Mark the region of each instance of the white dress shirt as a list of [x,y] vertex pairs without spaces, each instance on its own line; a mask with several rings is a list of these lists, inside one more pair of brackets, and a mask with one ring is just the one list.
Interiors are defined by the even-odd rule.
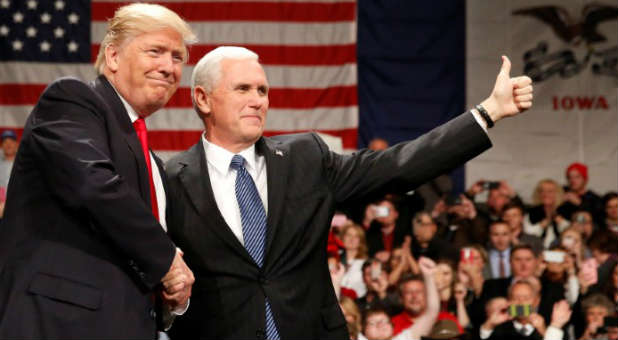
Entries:
[[[149,152],[153,179],[155,191],[157,202],[159,221],[164,230],[167,232],[166,215],[166,197],[161,176],[159,169],[151,152]],[[140,117],[136,112],[120,94],[118,94],[129,116],[132,124]]]
[[[207,167],[211,185],[217,206],[227,224],[244,247],[244,240],[242,230],[240,211],[235,193],[235,185],[237,172],[230,167],[231,161],[235,154],[219,146],[208,141],[203,133],[202,138],[206,157]],[[258,155],[255,151],[255,144],[239,153],[245,160],[244,166],[252,178],[255,184],[267,215],[268,212],[267,177],[266,165],[264,156]]]
[[[510,247],[505,250],[501,251],[491,248],[488,253],[490,266],[492,273],[492,278],[500,278],[500,260],[504,261],[503,262],[504,266],[504,278],[511,276],[510,259]],[[500,252],[502,255],[502,259],[500,257]]]
[[[564,332],[563,330],[550,325],[546,330],[543,340],[562,340],[564,336]],[[531,324],[523,324],[515,320],[512,320],[515,330],[527,337],[533,333],[535,329]],[[493,332],[493,330],[487,330],[482,327],[480,329],[480,338],[485,339],[489,338]]]

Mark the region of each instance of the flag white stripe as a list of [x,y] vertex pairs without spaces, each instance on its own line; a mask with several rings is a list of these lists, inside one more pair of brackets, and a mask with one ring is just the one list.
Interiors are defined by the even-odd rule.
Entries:
[[[353,105],[348,107],[326,108],[320,108],[305,110],[281,109],[269,109],[265,129],[269,131],[291,131],[317,129],[330,130],[352,128],[358,127],[358,107]],[[148,128],[154,130],[187,130],[191,131],[203,129],[203,125],[192,108],[171,108],[160,110],[147,119]],[[0,126],[23,127],[27,117],[34,107],[30,105],[20,105],[18,106],[0,106]]]
[[[356,63],[352,63],[339,66],[264,66],[271,88],[325,88],[337,86],[348,86],[357,84]],[[21,84],[35,83],[42,84],[48,84],[60,77],[73,76],[85,80],[95,79],[96,75],[92,64],[81,64],[59,63],[55,64],[51,67],[46,63],[13,62],[0,63],[0,84],[16,83]],[[186,66],[183,70],[181,86],[189,87],[193,66]]]
[[[350,44],[356,43],[356,27],[354,22],[320,23],[290,23],[230,21],[217,21],[213,22],[189,22],[198,38],[198,44],[236,44],[241,45],[245,44],[260,45],[289,45],[316,46]],[[106,34],[107,22],[93,22],[91,26],[91,43],[100,43]]]

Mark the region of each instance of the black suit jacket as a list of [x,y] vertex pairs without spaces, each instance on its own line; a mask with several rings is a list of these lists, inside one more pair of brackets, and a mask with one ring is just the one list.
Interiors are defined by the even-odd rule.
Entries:
[[529,336],[525,336],[517,331],[512,321],[508,321],[496,326],[496,327],[488,339],[497,339],[501,340],[503,339],[516,340],[520,339],[522,340],[526,339],[533,340],[542,340],[543,338],[539,332],[535,329]]
[[333,289],[327,265],[326,250],[328,232],[335,205],[384,189],[394,192],[406,192],[434,177],[465,162],[490,146],[487,135],[468,112],[412,142],[399,144],[383,152],[364,150],[352,155],[341,155],[331,152],[316,134],[287,135],[260,139],[256,144],[256,151],[265,157],[268,187],[267,239],[263,268],[258,267],[227,225],[217,207],[210,183],[202,142],[166,163],[169,181],[171,209],[169,223],[171,237],[184,252],[184,259],[193,270],[196,278],[190,307],[186,315],[176,319],[170,335],[179,339],[194,338],[243,339],[264,337],[264,300],[268,297],[282,339],[305,339],[350,338]]
[[141,146],[122,102],[108,81],[102,76],[89,85],[72,78],[58,79],[45,90],[27,121],[8,189],[6,208],[0,229],[0,338],[154,338],[156,333],[151,292],[170,267],[176,248],[151,213],[148,174]]

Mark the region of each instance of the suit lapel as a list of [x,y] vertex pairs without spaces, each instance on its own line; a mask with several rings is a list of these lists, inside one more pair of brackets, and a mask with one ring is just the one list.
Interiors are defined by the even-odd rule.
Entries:
[[204,225],[209,226],[218,237],[241,256],[251,263],[255,263],[244,247],[233,233],[225,221],[218,208],[211,185],[202,142],[201,137],[199,142],[186,152],[186,157],[178,161],[184,166],[179,173],[179,178],[185,190],[190,198],[191,203],[200,216],[204,220]]
[[268,204],[267,227],[267,236],[265,250],[265,263],[266,265],[273,241],[276,235],[278,225],[283,209],[285,197],[288,173],[288,163],[287,159],[289,156],[286,150],[281,149],[279,142],[262,137],[256,144],[256,151],[265,157],[267,172]]
[[134,128],[131,122],[128,114],[123,104],[115,90],[105,77],[101,74],[94,82],[94,88],[105,100],[109,107],[111,112],[122,132],[125,140],[136,161],[139,181],[139,188],[142,199],[150,206],[150,193],[149,174],[148,176],[146,161],[142,152],[141,145]]

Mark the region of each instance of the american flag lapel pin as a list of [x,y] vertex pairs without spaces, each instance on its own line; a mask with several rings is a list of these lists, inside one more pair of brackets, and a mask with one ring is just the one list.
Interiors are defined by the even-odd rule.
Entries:
[[277,149],[276,151],[275,149],[275,154],[279,156],[283,157],[283,153],[282,151]]

